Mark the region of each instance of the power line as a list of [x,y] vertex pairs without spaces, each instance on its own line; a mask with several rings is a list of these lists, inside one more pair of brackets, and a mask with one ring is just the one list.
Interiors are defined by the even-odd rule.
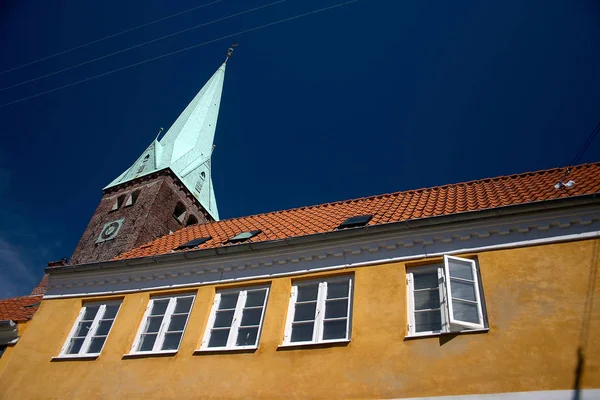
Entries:
[[560,179],[554,186],[557,189],[561,189],[564,187],[572,187],[568,185],[571,185],[575,183],[571,181],[564,183],[565,180],[570,173],[572,167],[576,165],[580,160],[584,153],[585,153],[600,131],[600,120],[594,129],[586,139],[584,143],[575,156],[569,165],[566,167],[565,172]]
[[78,81],[36,94],[29,96],[7,103],[0,105],[1,108],[37,97],[92,80],[101,77],[130,68],[163,58],[189,50],[216,42],[225,39],[229,38],[279,24],[311,15],[347,5],[358,1],[360,0],[350,0],[336,5],[330,6],[308,12],[249,29],[244,30],[195,45],[184,48],[168,53],[122,67]]
[[243,11],[204,23],[154,39],[120,50],[68,67],[40,76],[11,85],[0,89],[0,92],[20,86],[73,69],[85,65],[125,52],[137,48],[171,37],[196,29],[229,19],[241,15],[245,14],[278,4],[287,1],[285,0],[280,0],[264,5]]
[[590,135],[589,135],[577,154],[576,155],[570,164],[570,168],[571,167],[577,164],[585,152],[589,147],[594,140],[596,136],[600,133],[600,121],[599,121],[595,128]]
[[209,3],[194,7],[168,16],[146,23],[121,31],[96,40],[91,41],[74,47],[24,64],[0,72],[0,75],[17,70],[21,68],[41,62],[55,57],[60,55],[65,54],[84,47],[101,42],[108,39],[151,25],[177,16],[209,6],[220,2],[224,0],[216,0]]

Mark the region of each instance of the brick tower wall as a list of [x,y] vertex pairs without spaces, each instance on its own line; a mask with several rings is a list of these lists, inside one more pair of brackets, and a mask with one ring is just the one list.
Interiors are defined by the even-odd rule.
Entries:
[[[200,224],[209,221],[210,217],[175,176],[167,170],[131,181],[124,185],[105,191],[99,204],[80,240],[69,262],[73,265],[108,260],[113,258],[124,252],[149,242],[172,231],[176,231],[184,227],[190,215],[194,215]],[[99,242],[97,241],[106,224],[123,219],[122,225],[113,239]],[[186,207],[185,217],[182,222],[178,221],[173,214],[178,201]],[[133,205],[127,205],[127,201],[135,190],[139,190],[139,196]],[[124,201],[118,209],[112,210],[119,196],[124,196]]]

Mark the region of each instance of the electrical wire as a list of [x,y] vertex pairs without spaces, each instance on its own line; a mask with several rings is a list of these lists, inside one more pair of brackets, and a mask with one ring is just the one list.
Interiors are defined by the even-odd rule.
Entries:
[[563,182],[571,172],[572,167],[576,165],[587,150],[596,137],[600,131],[600,120],[594,129],[586,139],[586,140],[573,159],[570,164],[566,167],[565,172],[555,186],[558,189],[562,188],[564,184]]
[[585,153],[600,131],[600,120],[592,132],[588,137],[570,164],[571,167],[577,164],[584,153]]
[[279,0],[268,4],[253,8],[233,14],[204,23],[182,30],[154,39],[131,46],[87,61],[77,64],[40,76],[11,85],[0,89],[0,92],[10,89],[45,78],[92,63],[118,54],[156,42],[203,27],[235,17],[275,5],[287,1],[285,0]]
[[216,0],[209,3],[194,7],[159,19],[133,27],[86,43],[74,47],[24,64],[0,72],[0,75],[20,69],[24,67],[38,63],[55,57],[64,54],[101,42],[144,27],[193,11],[224,1],[222,0]]
[[196,48],[239,35],[255,31],[286,22],[329,10],[347,5],[358,1],[360,0],[349,0],[339,4],[322,8],[266,24],[240,31],[198,44],[187,47],[171,52],[122,67],[65,85],[29,96],[7,103],[0,105],[1,108],[21,102],[47,94],[82,83],[117,72],[160,59],[189,50]]

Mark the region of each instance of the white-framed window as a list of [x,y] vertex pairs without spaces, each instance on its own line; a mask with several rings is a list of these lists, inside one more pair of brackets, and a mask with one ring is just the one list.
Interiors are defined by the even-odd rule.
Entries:
[[417,267],[411,267],[407,269],[408,336],[430,335],[468,330],[487,329],[487,320],[485,314],[485,307],[478,266],[475,260],[450,256],[444,256],[443,263]]
[[289,306],[283,345],[337,342],[350,340],[351,328],[352,294],[353,276],[348,276],[339,277],[308,281],[298,281],[293,283]]
[[170,352],[177,352],[186,327],[191,309],[195,298],[195,294],[183,294],[181,295],[174,295],[154,297],[151,298],[144,314],[142,322],[130,351],[130,354],[140,354]]
[[75,357],[96,356],[100,354],[114,322],[121,304],[120,300],[116,301],[84,303],[73,326],[65,343],[60,352],[60,357]]
[[253,349],[257,347],[260,337],[269,290],[269,286],[256,286],[258,287],[241,288],[220,290],[216,293],[215,298],[200,350]]

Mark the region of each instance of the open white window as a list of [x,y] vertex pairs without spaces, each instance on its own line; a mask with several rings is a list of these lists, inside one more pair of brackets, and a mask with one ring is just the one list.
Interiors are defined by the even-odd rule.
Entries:
[[352,294],[352,276],[346,276],[327,279],[310,281],[301,281],[293,283],[283,344],[290,345],[346,341],[350,340],[351,326]]
[[469,330],[487,329],[487,322],[485,316],[485,308],[477,263],[474,260],[444,255],[443,263],[418,267],[408,267],[407,276],[408,318],[409,316],[408,335],[413,336],[428,335]]
[[216,294],[204,337],[200,350],[217,350],[250,349],[257,348],[262,327],[269,288],[265,286],[251,287],[252,288],[220,290]]
[[194,301],[195,295],[186,294],[187,295],[153,297],[150,300],[134,342],[129,353],[132,354],[172,353],[178,350],[183,334],[185,330],[191,309]]
[[121,304],[121,301],[111,301],[109,302],[103,302],[85,303],[81,309],[74,325],[65,343],[60,352],[60,357],[93,357],[100,354],[113,324]]

